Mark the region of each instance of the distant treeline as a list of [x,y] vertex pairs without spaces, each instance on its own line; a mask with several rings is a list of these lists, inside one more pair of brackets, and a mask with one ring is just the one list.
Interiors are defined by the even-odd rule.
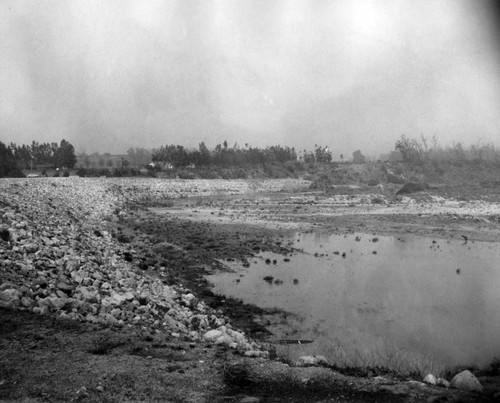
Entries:
[[218,144],[214,149],[209,150],[205,143],[201,142],[197,150],[190,150],[180,145],[165,145],[153,151],[152,156],[152,162],[167,164],[173,168],[192,167],[204,167],[208,166],[217,167],[242,167],[263,164],[275,163],[282,164],[289,162],[294,162],[301,160],[307,163],[315,162],[319,162],[323,163],[332,161],[332,155],[328,148],[316,145],[314,151],[306,151],[305,149],[299,157],[294,147],[285,147],[277,145],[264,148],[253,147],[246,144],[243,149],[236,144],[229,148],[228,142],[224,141],[222,144]]
[[63,139],[60,144],[54,143],[40,143],[33,141],[31,145],[17,145],[14,143],[10,143],[6,148],[18,165],[19,168],[25,169],[29,169],[33,167],[41,166],[57,168],[73,168],[76,163],[76,159],[74,147],[67,141]]
[[63,139],[60,144],[54,143],[40,143],[33,141],[31,145],[16,145],[14,142],[7,145],[0,141],[0,177],[24,177],[22,169],[41,168],[73,168],[76,162],[76,158],[74,148],[69,142]]

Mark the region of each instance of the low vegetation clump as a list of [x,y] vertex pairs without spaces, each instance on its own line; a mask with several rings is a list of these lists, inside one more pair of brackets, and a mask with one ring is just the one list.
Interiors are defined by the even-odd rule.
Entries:
[[292,397],[296,399],[301,398],[307,401],[313,396],[316,401],[321,397],[328,397],[336,387],[327,376],[316,376],[309,378],[303,378],[299,376],[299,372],[293,370],[286,366],[282,368],[276,366],[273,370],[260,372],[253,367],[248,362],[242,361],[225,365],[222,370],[223,374],[223,378],[229,394],[236,392],[246,392],[250,393],[258,391],[262,395],[269,397],[277,397],[281,398]]
[[417,193],[415,192],[425,191],[429,189],[429,185],[425,183],[417,183],[409,182],[411,183],[406,183],[401,189],[396,192],[396,195],[406,194]]
[[114,349],[124,344],[124,342],[120,340],[113,340],[107,337],[98,337],[93,340],[92,347],[88,351],[89,353],[99,355],[109,355],[112,351]]

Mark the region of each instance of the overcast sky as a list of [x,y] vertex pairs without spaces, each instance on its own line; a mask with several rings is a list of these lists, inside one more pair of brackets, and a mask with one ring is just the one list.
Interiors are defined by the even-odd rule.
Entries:
[[315,143],[330,146],[336,157],[360,149],[368,156],[391,150],[401,134],[413,137],[436,135],[441,144],[491,142],[500,147],[500,30],[497,11],[488,0],[180,0],[174,1],[144,0],[0,0],[0,140],[6,143],[58,142],[65,137],[80,151],[124,152],[130,147],[158,147],[164,144],[181,144],[195,147],[204,140],[210,148],[223,141],[256,146],[279,144],[312,149]]

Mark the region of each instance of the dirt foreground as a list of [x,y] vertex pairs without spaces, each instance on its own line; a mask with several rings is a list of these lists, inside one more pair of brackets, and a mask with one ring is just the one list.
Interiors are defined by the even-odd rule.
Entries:
[[278,180],[258,181],[48,178],[44,179],[0,180],[0,399],[7,401],[74,401],[269,402],[392,401],[496,401],[500,391],[500,375],[498,366],[475,372],[483,388],[481,392],[425,384],[421,378],[403,378],[379,369],[339,373],[331,365],[303,367],[277,360],[263,348],[268,332],[257,319],[265,311],[212,294],[202,275],[221,269],[221,259],[247,260],[260,251],[289,252],[279,236],[290,230],[315,228],[329,232],[364,232],[385,235],[413,234],[441,238],[496,242],[500,237],[500,202],[460,191],[459,199],[446,187],[404,196],[395,196],[398,187],[346,187],[328,192],[309,191],[309,182],[300,180]]

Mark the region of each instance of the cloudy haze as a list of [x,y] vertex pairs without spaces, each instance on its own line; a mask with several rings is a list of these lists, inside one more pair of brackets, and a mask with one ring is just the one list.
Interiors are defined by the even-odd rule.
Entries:
[[390,150],[402,133],[412,137],[436,135],[441,144],[491,142],[500,147],[500,48],[498,19],[492,2],[477,0],[295,0],[181,0],[173,1],[139,0],[0,0],[0,140],[7,143],[53,142],[66,138],[80,151],[123,152],[130,147],[157,147],[168,143],[196,146],[204,140],[210,148],[225,140],[257,146],[279,144],[312,149],[314,144],[329,145],[336,155],[361,149],[364,154],[373,155]]

